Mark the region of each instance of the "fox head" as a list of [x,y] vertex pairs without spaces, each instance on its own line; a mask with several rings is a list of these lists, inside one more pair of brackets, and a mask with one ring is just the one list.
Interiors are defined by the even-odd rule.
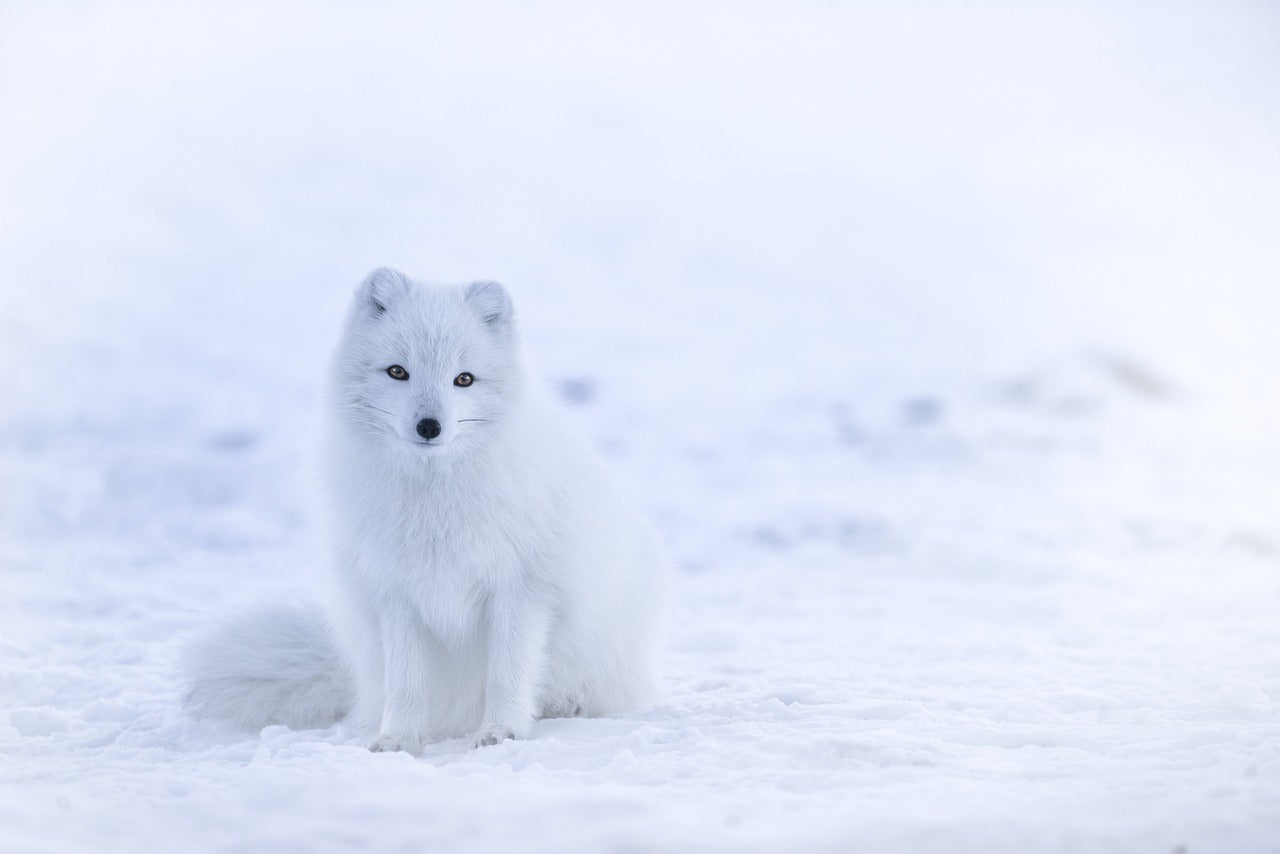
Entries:
[[335,363],[338,401],[346,422],[381,438],[401,443],[416,453],[431,455],[477,440],[499,429],[520,384],[511,298],[499,283],[485,281],[459,286],[425,285],[387,267],[371,273],[357,290]]

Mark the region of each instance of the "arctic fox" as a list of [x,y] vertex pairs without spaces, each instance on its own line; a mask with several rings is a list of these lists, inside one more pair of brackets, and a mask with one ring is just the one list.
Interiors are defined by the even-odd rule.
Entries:
[[511,301],[502,285],[427,286],[385,267],[372,273],[356,291],[325,392],[321,461],[334,584],[328,608],[277,608],[241,617],[194,645],[187,656],[190,707],[255,728],[274,722],[302,728],[348,720],[376,751],[420,752],[424,742],[469,734],[478,746],[527,736],[536,717],[598,715],[635,708],[654,696],[655,645],[669,561],[651,529],[614,491],[592,454],[563,423],[526,374],[520,356]]

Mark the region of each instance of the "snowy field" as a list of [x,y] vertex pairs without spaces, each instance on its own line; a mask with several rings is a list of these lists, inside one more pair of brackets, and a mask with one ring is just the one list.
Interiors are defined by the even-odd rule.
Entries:
[[[1272,3],[1066,5],[781,3],[485,6],[151,5],[5,2],[0,17],[0,851],[445,851],[1280,852],[1280,14]],[[309,462],[319,381],[354,284],[383,263],[438,279],[499,278],[514,292],[530,361],[662,531],[680,565],[660,704],[611,719],[541,721],[531,739],[473,751],[445,742],[421,757],[369,753],[349,730],[234,732],[183,714],[177,662],[185,643],[213,618],[248,602],[308,598],[323,565],[310,516]]]

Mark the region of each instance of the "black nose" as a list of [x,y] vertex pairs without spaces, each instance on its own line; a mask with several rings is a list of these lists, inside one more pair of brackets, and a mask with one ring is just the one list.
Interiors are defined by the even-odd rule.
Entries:
[[430,440],[438,436],[441,432],[441,425],[437,420],[428,418],[420,420],[416,427],[417,433],[425,439]]

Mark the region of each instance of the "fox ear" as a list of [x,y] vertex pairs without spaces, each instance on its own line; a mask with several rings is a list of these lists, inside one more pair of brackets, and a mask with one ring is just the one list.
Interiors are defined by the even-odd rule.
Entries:
[[500,283],[492,281],[478,281],[470,284],[466,289],[465,300],[483,319],[486,324],[494,327],[503,326],[510,322],[513,312],[510,298],[506,290]]
[[404,274],[392,268],[383,267],[375,270],[366,277],[357,292],[357,301],[368,314],[377,315],[385,313],[388,306],[394,303],[409,287],[409,280]]

